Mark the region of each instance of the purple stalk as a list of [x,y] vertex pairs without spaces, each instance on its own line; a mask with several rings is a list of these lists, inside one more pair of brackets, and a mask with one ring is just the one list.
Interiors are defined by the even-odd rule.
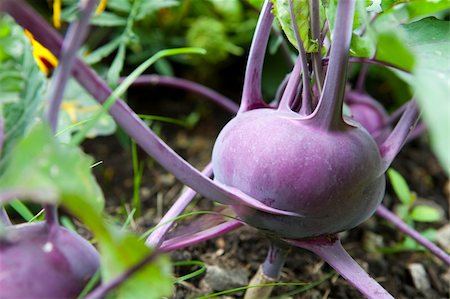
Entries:
[[[349,60],[350,63],[359,63],[377,65],[381,65],[386,67],[390,67],[407,73],[410,73],[410,71],[406,69],[402,68],[391,63],[378,60],[374,59],[374,58],[354,57],[350,57]],[[325,56],[322,60],[323,65],[326,66],[330,64],[330,58]]]
[[205,97],[209,99],[221,107],[228,111],[235,113],[238,111],[239,107],[234,101],[215,91],[207,87],[195,82],[189,80],[173,77],[157,75],[151,74],[153,75],[143,75],[137,78],[131,86],[150,85],[160,85],[173,87],[189,91]]
[[296,97],[300,81],[301,71],[302,59],[300,54],[297,59],[293,69],[290,75],[285,89],[279,104],[278,109],[280,110],[287,111],[291,110],[292,105]]
[[271,242],[266,258],[263,264],[263,273],[267,276],[274,279],[278,279],[280,275],[282,269],[284,265],[287,254],[287,249],[283,248],[274,242]]
[[364,85],[366,80],[367,75],[369,66],[368,64],[362,64],[361,67],[361,69],[358,76],[355,88],[355,90],[361,93],[363,93],[364,89]]
[[0,210],[0,225],[7,226],[13,225],[4,207],[1,207]]
[[49,104],[48,119],[53,132],[57,131],[58,118],[60,107],[67,82],[71,74],[72,67],[75,61],[77,54],[77,52],[85,38],[89,25],[90,18],[98,0],[88,0],[80,2],[81,9],[80,14],[80,19],[72,23],[69,27],[63,42],[60,54],[60,61],[58,66],[55,70],[50,87],[49,94]]
[[346,251],[342,246],[340,240],[336,237],[317,237],[319,238],[304,240],[287,240],[290,244],[310,251],[316,254],[326,261],[331,266],[348,281],[348,283],[357,289],[365,296],[370,299],[393,299],[392,295],[387,292],[379,283],[368,275],[364,270]]
[[[198,191],[202,195],[223,204],[245,205],[261,211],[273,214],[301,217],[301,215],[292,212],[279,210],[266,205],[238,190],[213,181],[202,174],[177,154],[154,133],[148,127],[132,110],[127,104],[119,100],[109,110],[110,114],[128,135],[145,151],[163,166],[167,170],[172,173],[183,183]],[[52,52],[58,54],[61,47],[61,38],[50,26],[25,3],[19,0],[8,0],[3,2],[3,9],[7,12],[23,27],[29,30],[39,42]],[[73,68],[73,76],[98,102],[103,103],[111,93],[111,89],[98,75],[81,60],[77,58]]]
[[245,73],[242,98],[239,112],[243,112],[257,108],[266,106],[263,100],[261,89],[262,68],[264,60],[267,45],[271,30],[272,24],[274,17],[271,12],[272,4],[270,0],[265,0],[262,10],[260,14],[255,32],[253,38],[250,50]]
[[30,199],[36,202],[42,203],[43,202],[48,204],[56,202],[57,198],[55,194],[53,194],[47,190],[43,189],[41,190],[34,190],[32,191],[20,189],[7,189],[0,192],[0,205],[4,205],[17,198]]
[[299,56],[301,63],[302,75],[303,83],[302,104],[299,112],[301,116],[302,115],[309,115],[312,111],[312,106],[311,91],[309,71],[307,61],[307,56],[299,32],[295,14],[293,8],[292,0],[289,0],[289,7],[291,20],[296,40],[297,45],[299,50]]
[[401,118],[391,133],[386,139],[379,147],[380,149],[380,153],[384,161],[385,165],[385,171],[387,169],[406,141],[409,134],[414,128],[419,118],[420,114],[418,109],[417,104],[413,99],[407,105],[406,109]]
[[[72,23],[70,26],[62,44],[61,55],[60,62],[54,73],[50,87],[49,95],[49,109],[47,117],[51,128],[54,134],[56,132],[58,123],[58,118],[60,107],[67,82],[70,76],[73,64],[74,64],[77,52],[83,41],[87,32],[91,15],[96,5],[97,0],[80,1],[81,9],[81,16],[79,20]],[[57,207],[52,205],[44,205],[45,215],[47,225],[51,228],[58,225],[58,214]]]
[[345,89],[347,65],[348,65],[349,50],[352,32],[353,18],[355,6],[355,0],[347,0],[345,1],[338,1],[335,29],[333,33],[332,44],[330,56],[330,61],[325,79],[324,87],[317,107],[313,115],[313,124],[329,130],[338,129],[344,124],[342,117],[342,111]]
[[[166,234],[173,225],[173,221],[169,222],[170,220],[175,218],[179,216],[182,212],[189,204],[195,196],[198,193],[189,187],[177,200],[170,208],[165,214],[160,221],[158,225],[165,223],[165,224],[160,226],[152,232],[145,242],[147,246],[155,248],[159,247],[163,241]],[[206,176],[212,176],[212,165],[213,164],[209,163],[202,172]]]
[[376,210],[377,215],[385,219],[395,226],[398,229],[404,233],[412,238],[431,252],[445,263],[450,266],[450,256],[446,252],[430,241],[424,237],[418,232],[409,226],[400,218],[396,215],[390,211],[384,206],[380,205]]
[[322,92],[324,76],[323,72],[322,57],[321,52],[322,48],[322,44],[320,34],[320,0],[310,0],[310,8],[311,28],[311,32],[312,38],[318,42],[318,51],[313,53],[312,58],[315,78],[317,87],[320,93]]
[[4,120],[1,109],[0,112],[0,157],[1,159],[2,150],[5,136],[4,131]]
[[212,228],[207,229],[203,231],[192,234],[185,236],[185,235],[172,238],[167,240],[163,242],[159,249],[160,251],[167,252],[176,250],[197,244],[204,241],[215,238],[232,231],[244,225],[239,220],[233,220],[218,225]]
[[156,251],[154,251],[149,254],[137,264],[131,267],[121,274],[115,278],[108,282],[99,286],[87,295],[84,299],[94,299],[105,298],[108,292],[118,287],[133,275],[147,265],[153,261],[157,257],[159,253]]

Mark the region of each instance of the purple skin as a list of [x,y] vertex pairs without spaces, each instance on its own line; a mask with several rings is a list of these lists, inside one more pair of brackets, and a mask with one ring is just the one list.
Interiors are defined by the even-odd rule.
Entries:
[[95,273],[99,267],[99,256],[94,247],[80,236],[62,227],[52,227],[51,233],[45,222],[38,222],[5,227],[5,234],[0,239],[0,267],[2,275],[0,286],[2,298],[75,298],[82,290],[87,282]]
[[258,109],[240,114],[226,125],[218,137],[213,150],[213,167],[216,180],[226,185],[235,187],[268,205],[280,209],[297,212],[306,216],[302,218],[266,214],[241,206],[232,207],[242,220],[260,229],[274,233],[281,237],[297,239],[335,233],[355,227],[372,215],[383,198],[385,187],[383,160],[373,139],[363,128],[347,125],[342,130],[328,131],[309,125],[313,119],[302,119],[297,113],[268,109]]
[[381,104],[367,94],[356,91],[347,91],[345,97],[345,102],[349,107],[352,113],[352,117],[358,122],[366,128],[368,132],[372,134],[382,127],[385,126],[389,119],[389,115]]

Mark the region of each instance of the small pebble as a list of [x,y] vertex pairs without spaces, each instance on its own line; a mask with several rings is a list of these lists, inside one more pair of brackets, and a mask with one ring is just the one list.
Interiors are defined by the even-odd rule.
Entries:
[[408,265],[408,268],[413,281],[413,283],[416,288],[417,289],[421,291],[425,291],[430,289],[430,284],[427,273],[423,265],[419,263],[412,263]]

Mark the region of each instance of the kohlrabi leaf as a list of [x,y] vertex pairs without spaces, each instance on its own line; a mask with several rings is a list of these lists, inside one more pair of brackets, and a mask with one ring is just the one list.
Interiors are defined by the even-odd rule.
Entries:
[[446,0],[416,0],[412,1],[391,1],[391,3],[386,3],[387,1],[381,1],[386,5],[383,5],[384,13],[390,13],[394,14],[397,19],[402,23],[408,22],[412,20],[418,20],[425,17],[429,17],[430,15],[450,9],[450,1]]
[[102,13],[98,15],[93,17],[91,20],[91,24],[98,26],[105,27],[116,27],[125,26],[127,22],[127,20],[125,17],[119,16],[113,13],[107,12],[102,12]]
[[[293,8],[300,37],[303,43],[304,48],[307,53],[314,52],[318,52],[318,45],[317,41],[313,40],[311,36],[310,29],[310,0],[292,0]],[[283,30],[291,44],[298,48],[293,25],[290,12],[289,0],[272,0],[274,9],[273,11],[279,22]]]
[[35,190],[46,190],[57,197],[61,203],[75,201],[80,205],[90,205],[99,211],[103,209],[104,201],[103,196],[91,172],[92,159],[80,151],[79,148],[60,143],[53,137],[49,127],[43,124],[39,124],[34,127],[32,131],[17,143],[17,145],[11,153],[5,171],[0,180],[0,190],[13,189],[29,190],[31,193]]
[[447,174],[450,174],[450,156],[449,152],[450,146],[449,131],[450,133],[450,99],[449,95],[450,87],[450,69],[449,67],[450,55],[449,47],[450,25],[449,21],[444,21],[433,18],[427,18],[416,22],[402,26],[406,33],[405,45],[412,50],[416,58],[416,62],[413,72],[414,81],[410,83],[416,94],[416,96],[422,110],[424,120],[427,126],[430,136],[432,147],[439,160]]
[[[120,286],[114,292],[115,297],[132,299],[136,298],[159,299],[168,296],[172,293],[173,281],[171,274],[171,265],[169,259],[164,256],[157,256],[154,260],[149,263],[130,277]],[[107,282],[121,274],[131,267],[137,264],[151,253],[151,249],[146,246],[140,239],[130,234],[124,235],[115,235],[112,242],[100,244],[102,263],[102,276],[103,282]]]

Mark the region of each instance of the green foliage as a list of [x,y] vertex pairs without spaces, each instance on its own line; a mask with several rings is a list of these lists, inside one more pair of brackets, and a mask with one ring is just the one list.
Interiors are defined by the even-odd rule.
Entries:
[[[124,233],[108,226],[102,214],[104,202],[103,196],[91,171],[92,159],[86,155],[77,147],[58,142],[53,136],[47,125],[39,124],[24,138],[18,143],[11,156],[8,166],[0,180],[0,190],[15,189],[26,190],[32,192],[38,190],[48,195],[47,199],[43,198],[43,201],[55,204],[59,203],[85,224],[94,233],[100,247],[102,262],[102,277],[104,282],[108,282],[139,262],[150,254],[151,250],[142,243],[137,236],[128,233]],[[172,286],[171,269],[170,264],[165,257],[157,256],[152,262],[145,266],[116,290],[119,298],[160,298],[171,293]],[[153,292],[148,292],[149,286]]]
[[2,17],[0,20],[0,78],[2,83],[0,85],[0,112],[2,112],[5,120],[5,137],[0,164],[0,175],[4,166],[4,162],[14,145],[27,131],[40,114],[40,109],[43,99],[43,95],[45,88],[46,80],[44,75],[39,69],[33,58],[31,47],[23,32],[23,30],[8,17]]
[[423,118],[428,128],[430,135],[432,147],[447,174],[450,174],[450,156],[448,152],[450,147],[450,140],[448,137],[450,130],[450,99],[449,95],[450,85],[448,79],[450,76],[450,69],[448,65],[450,58],[449,43],[448,38],[450,35],[450,26],[448,21],[443,21],[432,18],[428,18],[403,26],[406,33],[405,43],[414,54],[416,59],[416,63],[413,70],[413,79],[410,83],[411,87],[416,93],[418,101],[423,112]]
[[[296,20],[295,21],[298,27],[299,34],[303,44],[304,49],[307,53],[314,52],[318,52],[318,42],[312,39],[310,28],[310,13],[309,0],[293,0],[292,2],[293,8],[295,15]],[[274,7],[273,11],[279,22],[283,30],[291,44],[298,48],[294,30],[293,23],[291,17],[289,4],[289,0],[272,0]]]
[[[408,224],[413,227],[416,222],[437,222],[442,220],[443,215],[434,207],[430,205],[418,204],[416,202],[417,197],[415,193],[410,191],[410,189],[406,181],[401,174],[391,167],[387,172],[390,183],[397,197],[400,201],[400,203],[395,205],[395,210],[398,216]],[[397,252],[422,250],[422,247],[409,237],[405,237],[402,242],[390,247],[383,248],[381,251],[387,253],[393,253]],[[435,237],[435,229],[429,229],[421,233],[426,237]]]

